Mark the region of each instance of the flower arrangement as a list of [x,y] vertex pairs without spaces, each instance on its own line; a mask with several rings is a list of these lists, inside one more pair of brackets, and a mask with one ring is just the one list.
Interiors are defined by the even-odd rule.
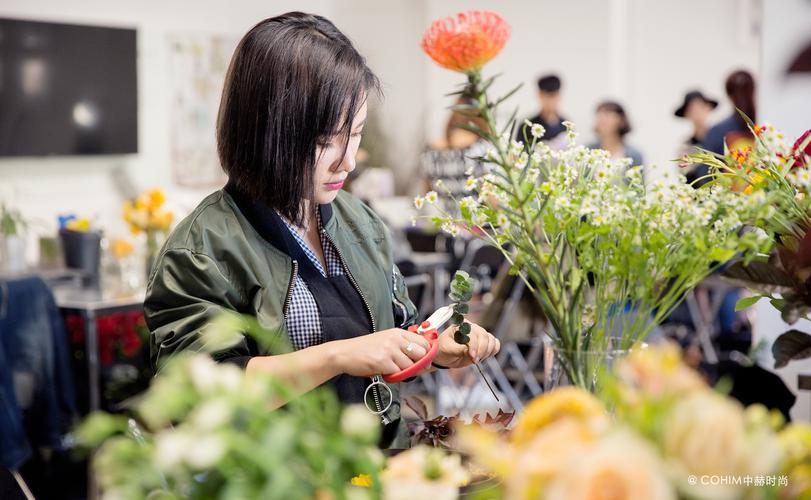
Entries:
[[164,208],[166,197],[160,189],[153,189],[143,193],[134,200],[127,200],[123,207],[123,218],[128,225],[133,235],[145,234],[148,255],[155,255],[159,248],[158,234],[164,236],[168,233],[174,217],[172,212]]
[[[725,276],[755,290],[755,295],[739,300],[737,307],[743,309],[766,297],[780,312],[787,323],[792,324],[811,315],[811,159],[811,130],[804,132],[789,149],[784,140],[784,135],[771,124],[755,124],[747,119],[754,141],[752,148],[727,150],[723,156],[704,151],[686,157],[686,163],[701,163],[709,165],[713,184],[726,189],[741,189],[746,195],[763,203],[770,202],[770,215],[756,222],[761,228],[775,235],[776,247],[772,253],[751,262],[735,264],[724,272]],[[797,330],[791,330],[778,337],[772,348],[776,367],[785,366],[791,359],[808,357],[811,353],[811,335]]]
[[[278,499],[305,498],[379,498],[381,489],[378,471],[383,468],[384,456],[375,446],[380,430],[379,421],[361,405],[342,407],[329,390],[316,390],[300,396],[263,374],[247,375],[235,365],[214,362],[206,353],[178,357],[166,364],[134,408],[133,418],[96,412],[77,430],[77,438],[87,448],[97,448],[92,463],[104,498],[140,499],[145,498],[259,498]],[[254,319],[227,316],[205,335],[205,345],[213,349],[234,338],[236,331],[256,332],[257,338],[268,340]],[[351,478],[367,473],[368,489],[356,487]],[[289,402],[282,408],[273,409],[272,402],[280,397]]]
[[650,500],[684,498],[708,499],[763,498],[799,498],[811,494],[808,470],[811,463],[811,426],[804,423],[783,424],[781,415],[757,405],[746,408],[705,385],[696,373],[681,362],[677,345],[638,349],[616,364],[614,372],[606,375],[600,399],[578,387],[559,388],[532,400],[520,416],[508,439],[488,430],[466,427],[459,430],[459,444],[485,466],[492,468],[504,482],[503,499],[539,498],[572,500],[594,498],[607,492],[615,492],[618,498]]
[[[480,67],[503,47],[510,30],[498,14],[476,12],[436,21],[423,38],[423,50],[440,65],[466,74],[467,81],[457,93],[473,103],[453,107],[468,116],[483,119],[487,126],[482,128],[471,122],[462,127],[478,134],[490,149],[481,159],[487,173],[467,179],[471,195],[457,201],[459,216],[437,208],[441,215],[430,218],[451,235],[466,230],[500,248],[540,305],[550,323],[558,358],[569,382],[589,388],[595,379],[594,353],[628,349],[640,341],[680,303],[686,291],[738,254],[747,261],[769,248],[771,239],[761,231],[739,234],[745,223],[770,217],[772,211],[762,198],[751,198],[724,188],[693,189],[679,176],[645,186],[640,166],[631,166],[629,160],[613,160],[607,151],[592,150],[577,145],[574,127],[567,123],[569,146],[556,152],[542,142],[544,128],[526,122],[521,128],[522,141],[511,140],[516,127],[515,114],[505,123],[497,123],[498,107],[518,88],[495,100],[487,93],[495,77],[483,79]],[[437,199],[435,191],[414,200],[417,209]]]

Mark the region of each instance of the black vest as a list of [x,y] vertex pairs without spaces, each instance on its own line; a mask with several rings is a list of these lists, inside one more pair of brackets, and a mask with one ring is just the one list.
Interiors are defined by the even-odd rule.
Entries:
[[[264,239],[289,256],[294,261],[298,263],[299,274],[306,283],[318,307],[322,330],[323,342],[352,338],[373,332],[370,314],[364,300],[349,274],[348,269],[344,266],[345,273],[341,275],[324,277],[310,260],[277,213],[260,202],[253,200],[239,192],[231,182],[225,188],[235,201],[240,210]],[[328,381],[335,390],[339,400],[345,403],[363,403],[364,391],[371,381],[367,378],[342,374]],[[332,210],[330,205],[318,205],[323,227],[331,217]]]

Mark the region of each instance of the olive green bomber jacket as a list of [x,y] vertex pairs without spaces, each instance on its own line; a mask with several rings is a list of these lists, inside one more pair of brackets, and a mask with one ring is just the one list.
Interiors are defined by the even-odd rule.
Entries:
[[[240,210],[235,201],[225,189],[207,196],[190,215],[179,223],[162,248],[150,277],[144,306],[146,321],[151,333],[151,358],[156,367],[175,352],[186,350],[200,350],[202,346],[201,334],[221,312],[228,310],[253,316],[267,330],[286,336],[285,322],[286,304],[294,279],[294,266],[291,258],[262,237]],[[334,202],[327,206],[332,214],[323,225],[339,252],[351,276],[368,305],[376,331],[411,325],[416,319],[416,308],[409,299],[403,278],[392,259],[391,238],[385,225],[372,210],[348,193],[340,191]],[[257,352],[255,344],[244,337],[241,342],[226,351],[213,353],[216,360],[274,354],[270,352]],[[392,420],[399,419],[400,409],[397,387],[392,383],[396,401],[386,414]],[[401,321],[395,324],[395,314]]]

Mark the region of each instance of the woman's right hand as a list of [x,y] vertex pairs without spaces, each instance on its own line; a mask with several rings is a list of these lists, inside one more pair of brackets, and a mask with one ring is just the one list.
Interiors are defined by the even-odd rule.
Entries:
[[[368,377],[375,375],[383,375],[395,373],[410,366],[425,355],[431,346],[423,336],[397,328],[393,328],[349,339],[333,341],[333,358],[340,372],[355,376]],[[407,350],[411,343],[411,351]]]

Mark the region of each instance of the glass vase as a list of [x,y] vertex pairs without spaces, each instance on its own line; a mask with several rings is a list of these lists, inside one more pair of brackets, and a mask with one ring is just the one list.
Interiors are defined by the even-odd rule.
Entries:
[[574,385],[594,393],[598,392],[601,373],[611,370],[616,362],[624,358],[631,352],[632,348],[621,346],[619,339],[609,338],[600,347],[594,346],[588,349],[574,350],[563,349],[552,340],[544,338],[543,362],[544,376],[543,385],[544,391],[549,391],[558,387]]

